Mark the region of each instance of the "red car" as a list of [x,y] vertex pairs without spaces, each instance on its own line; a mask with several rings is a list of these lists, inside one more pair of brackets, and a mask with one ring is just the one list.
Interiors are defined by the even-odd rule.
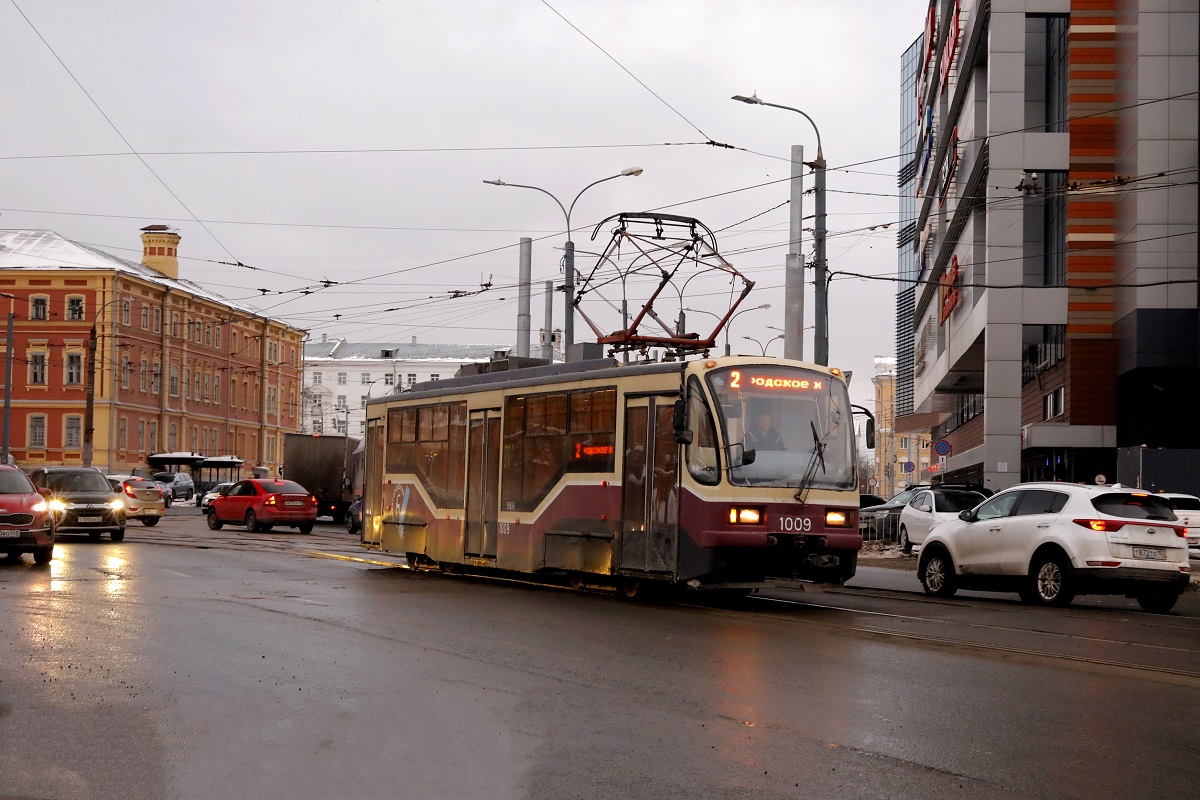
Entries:
[[277,525],[286,525],[296,528],[302,533],[311,533],[318,513],[318,499],[297,483],[289,480],[260,478],[243,480],[230,487],[226,493],[211,500],[208,507],[207,520],[210,529],[219,531],[226,523],[244,525],[247,531],[266,531]]
[[0,553],[18,557],[21,553],[32,552],[36,564],[47,564],[52,560],[55,534],[55,521],[47,499],[39,493],[27,476],[17,467],[0,464]]

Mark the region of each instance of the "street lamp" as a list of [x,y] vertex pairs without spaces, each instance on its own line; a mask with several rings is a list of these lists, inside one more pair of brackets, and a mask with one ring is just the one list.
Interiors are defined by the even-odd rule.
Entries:
[[800,109],[763,101],[754,94],[749,97],[738,95],[730,99],[748,104],[766,106],[792,111],[805,117],[813,126],[817,139],[817,159],[812,163],[815,181],[815,219],[814,234],[816,255],[815,276],[815,312],[816,322],[814,338],[814,361],[823,366],[828,364],[828,283],[826,251],[826,162],[824,158],[819,129],[810,116]]
[[742,338],[752,341],[759,345],[761,351],[761,355],[765,357],[770,344],[777,340],[784,338],[784,334],[781,333],[769,339],[764,343],[754,337],[748,336],[743,336]]
[[[725,355],[729,356],[731,352],[729,340],[729,335],[732,324],[735,319],[742,314],[756,310],[763,310],[770,309],[771,305],[767,303],[755,307],[744,309],[733,314],[728,320],[725,325]],[[719,315],[708,311],[690,308],[684,308],[683,310],[689,312],[706,314],[713,316],[719,320],[723,318]]]
[[544,189],[530,185],[506,183],[502,179],[482,181],[489,185],[531,189],[547,195],[556,202],[564,214],[567,231],[567,240],[565,244],[565,316],[563,332],[564,342],[564,354],[573,341],[574,301],[575,288],[574,263],[574,245],[571,239],[571,214],[576,203],[585,191],[598,184],[621,177],[634,177],[642,174],[643,169],[639,167],[629,167],[616,174],[594,181],[583,188],[575,197],[568,208],[555,195]]

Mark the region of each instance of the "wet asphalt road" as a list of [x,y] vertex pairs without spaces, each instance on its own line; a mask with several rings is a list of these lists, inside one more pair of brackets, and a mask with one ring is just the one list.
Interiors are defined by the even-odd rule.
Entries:
[[1123,598],[1083,598],[1070,609],[1034,609],[997,594],[927,600],[909,571],[864,567],[853,588],[824,593],[773,592],[734,610],[682,602],[635,602],[600,593],[408,571],[395,559],[362,552],[345,532],[323,524],[311,535],[207,530],[194,506],[181,506],[154,529],[131,523],[124,543],[62,541],[49,568],[0,560],[0,799],[14,798],[708,798],[1107,798],[1195,796],[1200,770],[1195,744],[1200,696],[1200,594],[1187,594],[1171,616],[1147,615]]

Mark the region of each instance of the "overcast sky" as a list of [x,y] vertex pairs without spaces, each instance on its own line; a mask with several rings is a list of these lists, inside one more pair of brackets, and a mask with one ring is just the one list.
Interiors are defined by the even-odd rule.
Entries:
[[[534,336],[542,321],[542,281],[559,281],[564,215],[550,198],[533,191],[484,185],[483,178],[540,186],[567,204],[588,183],[636,165],[645,173],[592,187],[580,200],[571,219],[578,250],[599,250],[609,237],[588,241],[595,222],[617,212],[657,209],[695,217],[718,232],[720,251],[758,284],[744,307],[772,304],[739,316],[730,332],[733,352],[753,353],[783,322],[783,273],[788,211],[786,201],[789,146],[800,143],[815,158],[816,141],[811,125],[796,113],[732,102],[738,93],[805,110],[820,127],[828,165],[829,269],[894,276],[900,55],[921,31],[926,0],[676,0],[457,0],[453,3],[380,0],[209,0],[197,4],[140,0],[0,0],[0,74],[5,74],[4,123],[0,128],[0,228],[45,228],[127,258],[140,259],[139,227],[165,221],[181,233],[181,275],[311,331],[358,340],[512,344],[515,338],[517,241],[533,236]],[[842,278],[831,283],[830,363],[856,372],[851,392],[860,403],[871,397],[872,358],[894,353],[894,284]],[[728,284],[703,278],[689,284],[684,303],[722,312]],[[491,276],[495,288],[471,298],[447,299],[453,289],[476,289]],[[355,283],[300,294],[323,279]],[[612,323],[598,299],[594,316]],[[740,150],[698,144],[712,139]],[[554,324],[563,320],[559,293]],[[376,152],[248,152],[370,150]],[[243,262],[256,270],[211,262]],[[589,331],[577,320],[577,341]]]

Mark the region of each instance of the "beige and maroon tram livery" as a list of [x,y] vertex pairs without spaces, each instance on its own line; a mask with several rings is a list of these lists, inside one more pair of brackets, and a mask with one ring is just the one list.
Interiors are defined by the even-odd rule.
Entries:
[[698,589],[744,589],[801,582],[842,582],[853,576],[862,542],[857,523],[858,498],[853,413],[844,379],[838,370],[793,361],[729,357],[623,366],[609,359],[495,372],[420,385],[411,391],[369,402],[367,416],[362,543],[369,548],[406,555],[409,565],[506,571],[577,584],[611,586],[631,594],[649,585],[678,585]]

